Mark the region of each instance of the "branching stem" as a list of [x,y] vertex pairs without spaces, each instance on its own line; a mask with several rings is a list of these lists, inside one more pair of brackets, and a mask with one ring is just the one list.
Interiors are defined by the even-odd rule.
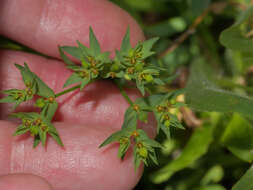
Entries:
[[121,84],[118,84],[120,83],[116,80],[114,80],[115,83],[119,89],[121,94],[122,94],[122,95],[131,106],[135,105],[134,104],[127,94],[125,90],[122,88]]
[[77,86],[72,87],[63,91],[56,94],[55,96],[56,98],[70,92],[75,90],[81,87],[79,86],[81,85],[77,85]]

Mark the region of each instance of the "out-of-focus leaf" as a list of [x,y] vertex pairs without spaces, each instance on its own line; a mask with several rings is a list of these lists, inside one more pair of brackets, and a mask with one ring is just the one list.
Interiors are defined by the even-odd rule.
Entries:
[[188,106],[194,109],[201,111],[205,111],[228,112],[237,112],[249,117],[253,118],[253,100],[247,97],[241,96],[231,92],[223,90],[216,86],[210,79],[212,78],[211,73],[211,68],[206,65],[202,59],[199,59],[192,65],[190,78],[187,84],[186,91],[186,102]]
[[252,190],[253,188],[253,166],[251,166],[251,167],[242,177],[233,187],[232,190]]
[[184,18],[178,17],[174,17],[176,18],[171,18],[168,20],[164,21],[160,23],[149,26],[146,26],[144,29],[145,33],[156,36],[164,37],[173,35],[177,33],[182,32],[186,29],[186,22],[182,19]]
[[213,139],[213,131],[214,127],[206,124],[201,127],[202,128],[197,128],[195,132],[194,132],[180,156],[176,159],[168,164],[166,166],[159,170],[151,176],[151,180],[155,183],[160,183],[164,182],[170,178],[174,173],[187,167],[194,163],[197,159],[207,152],[209,146]]
[[162,1],[152,0],[137,0],[139,1],[133,0],[124,0],[128,6],[129,6],[134,9],[141,11],[152,11],[150,12],[157,11],[163,11],[165,9],[165,5]]
[[198,16],[199,15],[207,8],[211,1],[212,0],[192,0],[191,2],[192,12],[194,16]]
[[224,174],[223,168],[219,165],[217,165],[213,166],[212,168],[210,168],[201,181],[201,184],[206,185],[210,183],[218,183],[223,178]]
[[253,6],[247,9],[247,11],[242,12],[242,13],[237,20],[234,25],[233,25],[229,28],[223,31],[220,36],[220,42],[226,47],[231,49],[240,51],[245,52],[253,52],[253,41],[249,38],[248,38],[246,33],[249,31],[244,31],[242,30],[246,27],[242,27],[249,18],[250,17],[252,16],[253,12]]
[[249,162],[253,161],[253,129],[249,122],[247,121],[238,114],[234,114],[233,118],[227,126],[222,138],[222,141],[225,146],[234,154],[238,157],[245,161]]
[[226,190],[223,186],[216,184],[212,184],[214,185],[210,185],[196,188],[193,190]]

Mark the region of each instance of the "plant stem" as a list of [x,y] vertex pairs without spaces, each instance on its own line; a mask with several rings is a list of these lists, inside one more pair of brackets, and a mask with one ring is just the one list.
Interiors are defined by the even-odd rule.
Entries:
[[114,80],[115,83],[119,89],[121,94],[122,94],[122,95],[131,106],[135,105],[134,104],[127,94],[126,92],[122,87],[117,80]]
[[70,92],[75,90],[81,87],[79,86],[81,85],[77,85],[77,86],[72,87],[63,91],[56,94],[55,96],[56,98]]

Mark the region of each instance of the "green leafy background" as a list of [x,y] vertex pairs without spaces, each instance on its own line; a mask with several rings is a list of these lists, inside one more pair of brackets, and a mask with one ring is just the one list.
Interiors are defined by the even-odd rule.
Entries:
[[[160,37],[154,48],[158,55],[171,45],[207,8],[218,2],[223,2],[226,6],[213,6],[211,11],[205,16],[203,20],[196,28],[195,33],[188,38],[172,52],[165,55],[161,58],[154,58],[150,60],[165,68],[164,75],[170,75],[171,84],[164,89],[154,89],[154,91],[169,91],[176,88],[185,88],[185,97],[186,103],[195,113],[197,118],[203,122],[200,126],[188,126],[187,122],[183,122],[185,130],[171,128],[171,139],[167,140],[165,135],[160,132],[156,139],[164,146],[157,154],[159,165],[151,165],[145,169],[143,177],[135,189],[156,190],[222,190],[226,189],[241,190],[253,190],[253,173],[251,163],[253,159],[253,82],[252,78],[253,52],[253,43],[251,34],[253,17],[253,9],[250,5],[250,0],[219,1],[211,0],[110,0],[129,12],[140,24],[147,38]],[[0,36],[0,48],[11,49],[43,55],[8,39]],[[188,78],[183,84],[179,82],[184,73]]]

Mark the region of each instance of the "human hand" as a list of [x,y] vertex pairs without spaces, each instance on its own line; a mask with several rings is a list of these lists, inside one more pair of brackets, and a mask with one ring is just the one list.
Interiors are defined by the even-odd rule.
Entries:
[[[0,174],[19,173],[31,173],[45,178],[55,190],[102,189],[132,189],[138,181],[141,175],[141,169],[134,173],[132,156],[128,154],[123,162],[117,158],[117,145],[109,146],[103,149],[98,149],[99,144],[112,133],[121,127],[125,110],[128,106],[116,87],[111,82],[100,81],[90,85],[81,93],[74,92],[59,98],[60,107],[55,117],[55,125],[65,145],[64,149],[58,146],[53,140],[49,139],[46,148],[40,146],[36,149],[32,149],[32,140],[29,136],[11,137],[17,124],[6,120],[7,116],[11,111],[10,105],[1,105],[0,122]],[[143,35],[139,27],[127,13],[105,0],[77,0],[73,1],[61,0],[50,1],[40,0],[25,0],[21,1],[9,0],[1,0],[0,5],[0,34],[6,36],[47,55],[59,58],[57,45],[76,45],[76,40],[80,40],[84,44],[88,44],[89,25],[92,27],[104,51],[111,51],[119,47],[127,26],[130,26],[132,44],[144,39]],[[70,71],[66,69],[61,61],[53,60],[22,52],[6,51],[0,51],[1,70],[1,83],[0,90],[23,87],[20,75],[14,66],[14,62],[19,64],[28,63],[30,68],[52,88],[57,92],[61,91],[63,84],[70,75]],[[13,175],[0,177],[0,189],[35,189],[40,189],[50,189],[49,185],[42,179],[33,175]],[[31,109],[31,104],[25,104],[20,107],[22,111]],[[134,91],[128,91],[132,98],[138,97]],[[152,125],[149,129],[152,133]]]

